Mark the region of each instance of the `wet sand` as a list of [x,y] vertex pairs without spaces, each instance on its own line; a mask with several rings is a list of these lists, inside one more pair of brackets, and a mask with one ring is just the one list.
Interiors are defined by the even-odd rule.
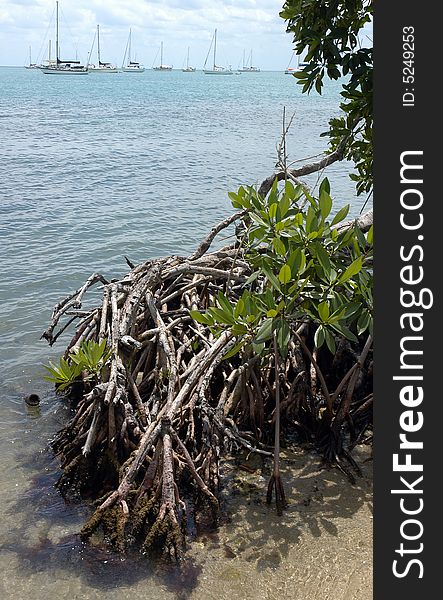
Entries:
[[69,600],[270,600],[286,598],[297,600],[372,600],[372,466],[367,448],[357,449],[354,454],[365,473],[353,487],[337,469],[321,470],[316,455],[302,450],[284,452],[282,473],[289,504],[282,517],[277,517],[274,506],[268,507],[264,502],[268,474],[258,469],[252,474],[240,470],[229,460],[224,467],[228,518],[216,532],[203,534],[189,546],[185,568],[181,576],[172,566],[151,566],[144,557],[122,559],[105,549],[97,550],[80,544],[76,535],[85,516],[85,508],[80,505],[67,505],[52,487],[58,475],[56,462],[45,448],[48,439],[67,417],[67,411],[50,395],[44,398],[40,411],[27,411],[23,404],[23,398],[19,395],[2,404],[0,449],[3,459],[0,475],[1,512],[0,535],[0,597],[13,600]]

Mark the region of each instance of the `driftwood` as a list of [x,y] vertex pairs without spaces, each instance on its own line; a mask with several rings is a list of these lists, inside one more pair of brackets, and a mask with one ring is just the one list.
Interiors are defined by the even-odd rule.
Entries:
[[[85,541],[101,529],[109,543],[122,552],[133,543],[145,551],[162,550],[179,559],[182,554],[188,526],[216,524],[219,517],[220,459],[225,452],[255,452],[265,460],[272,459],[274,424],[297,431],[299,436],[328,450],[330,455],[349,476],[350,472],[342,463],[341,432],[355,409],[358,419],[354,425],[352,442],[358,439],[371,423],[372,397],[367,365],[371,339],[360,349],[352,349],[347,342],[338,345],[341,358],[312,355],[312,333],[307,326],[293,333],[286,359],[280,364],[273,353],[264,359],[249,354],[223,358],[237,340],[227,331],[216,338],[207,327],[192,320],[189,310],[203,310],[212,304],[220,289],[234,301],[241,295],[250,271],[238,242],[214,252],[208,252],[216,235],[245,215],[239,212],[215,226],[190,257],[172,256],[130,265],[130,271],[121,280],[110,282],[95,272],[82,287],[55,306],[51,323],[42,336],[52,345],[67,327],[61,320],[77,321],[77,328],[65,354],[85,341],[106,339],[112,351],[110,361],[97,380],[83,382],[72,397],[74,416],[51,443],[61,462],[62,473],[58,486],[62,493],[91,499],[95,505],[91,516],[80,532]],[[86,290],[99,283],[103,285],[102,305],[89,309],[81,307]],[[284,507],[285,499],[278,468],[274,468],[268,491],[269,500],[275,487],[278,512]],[[278,459],[279,434],[274,447]],[[313,378],[320,380],[319,392]]]

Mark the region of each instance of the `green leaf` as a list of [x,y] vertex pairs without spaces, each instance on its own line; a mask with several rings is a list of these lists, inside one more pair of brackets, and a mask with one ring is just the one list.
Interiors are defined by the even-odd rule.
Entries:
[[246,286],[250,285],[252,283],[258,278],[259,274],[259,272],[257,271],[255,271],[248,277],[245,283]]
[[336,214],[333,219],[331,223],[331,226],[335,225],[345,219],[349,211],[350,207],[350,205],[348,204],[340,209]]
[[276,215],[277,215],[278,205],[277,203],[274,203],[269,206],[269,208],[268,213],[270,218],[273,219],[275,219]]
[[279,203],[280,217],[282,219],[285,217],[289,209],[290,205],[290,199],[286,192],[281,199]]
[[285,182],[284,192],[284,196],[288,198],[289,202],[291,200],[290,199],[295,197],[297,192],[296,189],[293,184],[288,178]]
[[298,247],[297,249],[293,251],[289,257],[288,262],[291,268],[291,272],[296,276],[299,272],[302,260],[301,251]]
[[199,323],[206,325],[211,325],[215,322],[214,321],[209,315],[201,313],[195,310],[190,310],[190,315],[193,319]]
[[231,201],[232,206],[235,208],[250,208],[250,204],[249,203],[244,201],[244,200],[240,195],[233,192],[228,192],[228,196]]
[[369,230],[368,230],[366,239],[368,244],[371,245],[373,244],[373,226],[372,224]]
[[276,237],[274,237],[272,242],[275,252],[281,256],[284,256],[286,253],[286,248],[284,243],[280,238]]
[[277,316],[278,315],[278,311],[275,309],[271,309],[267,311],[266,316],[269,318],[273,318]]
[[232,333],[236,336],[242,336],[248,333],[248,328],[244,325],[240,323],[235,323],[231,328]]
[[367,310],[363,310],[357,322],[357,329],[358,335],[360,335],[369,327],[370,319],[371,321],[371,316],[370,312],[366,309]]
[[343,315],[344,320],[349,320],[351,316],[352,316],[358,311],[361,309],[361,302],[350,302],[352,303],[348,304]]
[[278,181],[276,177],[268,196],[268,204],[269,206],[278,201]]
[[322,244],[317,242],[315,245],[315,251],[318,259],[328,279],[331,272],[331,265],[328,253],[325,249]]
[[254,239],[261,241],[265,235],[267,231],[265,227],[264,227],[257,226],[250,229],[248,234],[249,242],[252,243]]
[[278,277],[280,282],[284,284],[286,284],[290,282],[291,278],[291,270],[290,265],[286,264],[281,267]]
[[340,323],[334,323],[336,324],[331,324],[331,327],[337,331],[342,335],[349,340],[354,342],[358,342],[358,339],[347,327]]
[[330,315],[330,310],[327,302],[323,301],[318,306],[318,311],[320,318],[323,322],[327,321]]
[[230,325],[235,325],[235,320],[232,314],[227,312],[222,309],[214,307],[210,307],[208,310],[208,313],[213,316],[213,317],[217,322]]
[[324,191],[328,194],[330,194],[330,183],[327,177],[325,177],[322,181],[319,187],[319,192],[321,195],[322,191]]
[[272,271],[264,262],[261,266],[262,270],[274,288],[281,292],[281,289],[280,284],[277,278]]
[[237,302],[237,303],[234,310],[234,318],[238,318],[240,316],[245,316],[246,314],[245,303],[244,301],[241,297]]
[[294,217],[294,224],[297,226],[301,226],[303,223],[303,214],[302,212],[298,212]]
[[343,319],[346,311],[346,307],[340,307],[332,313],[328,319],[328,321],[330,324],[334,323]]
[[308,234],[312,231],[316,230],[317,221],[315,212],[311,205],[310,205],[306,214],[306,231]]
[[223,359],[225,360],[235,355],[241,350],[245,343],[245,342],[246,341],[242,340],[238,343],[226,353],[223,355]]
[[287,322],[283,320],[279,320],[277,326],[276,332],[277,342],[279,349],[285,354],[286,354],[288,347],[291,335],[291,330]]
[[258,355],[261,355],[265,347],[265,344],[263,343],[255,343],[253,340],[252,344],[252,348],[254,353]]
[[266,341],[271,337],[273,330],[273,319],[265,319],[259,329],[255,338],[255,343],[262,343]]
[[321,348],[325,340],[325,330],[324,328],[321,324],[317,329],[314,336],[314,343],[316,348]]
[[326,344],[328,348],[333,355],[335,355],[336,351],[336,346],[334,337],[330,331],[326,328],[325,329],[325,336]]
[[332,208],[332,200],[329,194],[326,190],[321,190],[319,200],[320,209],[323,220],[324,218],[325,220],[330,213]]
[[363,257],[359,256],[352,262],[344,272],[340,275],[339,280],[340,283],[343,283],[348,280],[355,275],[362,269],[362,265]]
[[217,298],[220,308],[229,314],[233,314],[234,309],[232,305],[226,296],[220,291],[219,291],[217,295]]

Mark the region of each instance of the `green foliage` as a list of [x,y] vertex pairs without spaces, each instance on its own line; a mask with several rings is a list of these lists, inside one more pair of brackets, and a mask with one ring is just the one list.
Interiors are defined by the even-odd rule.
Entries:
[[75,381],[79,379],[81,373],[81,369],[78,365],[67,360],[61,357],[57,366],[51,360],[48,365],[44,365],[44,368],[50,373],[43,378],[55,384],[58,392],[62,392],[72,385]]
[[372,188],[373,152],[372,132],[373,122],[373,57],[372,48],[360,47],[358,35],[365,24],[371,21],[373,11],[372,0],[286,0],[280,16],[287,21],[287,31],[294,35],[295,49],[300,56],[306,54],[304,61],[308,63],[296,76],[304,92],[310,92],[313,88],[321,94],[324,76],[337,81],[342,75],[348,77],[343,85],[341,94],[344,100],[340,106],[345,115],[330,120],[330,130],[322,135],[329,136],[331,150],[344,147],[344,157],[355,162],[357,173],[350,175],[355,180],[358,193],[369,192]]
[[107,347],[107,340],[105,338],[99,342],[92,340],[82,342],[79,348],[70,353],[70,358],[73,363],[81,367],[82,370],[86,371],[91,375],[98,375],[111,356],[112,350]]
[[325,343],[331,352],[335,352],[335,335],[340,335],[353,342],[367,330],[372,330],[372,229],[366,236],[356,226],[339,229],[335,227],[346,217],[348,206],[331,218],[332,204],[329,183],[326,178],[321,184],[318,199],[287,181],[283,190],[279,190],[276,182],[265,200],[251,187],[241,187],[237,194],[230,193],[232,204],[248,211],[245,221],[246,257],[253,271],[240,297],[234,302],[219,292],[215,306],[209,308],[206,313],[191,310],[191,316],[196,320],[211,327],[215,333],[228,329],[238,338],[238,344],[229,352],[230,357],[247,344],[252,344],[254,352],[262,352],[275,331],[280,351],[284,354],[293,331],[301,322],[312,321],[318,325],[315,342],[318,348]]
[[44,378],[55,384],[58,392],[62,392],[72,385],[75,381],[79,379],[82,373],[86,374],[85,380],[91,380],[97,377],[100,373],[112,354],[112,350],[107,347],[107,340],[103,339],[100,343],[92,340],[86,341],[81,343],[80,347],[70,352],[67,359],[60,358],[58,365],[53,364],[50,360],[49,365],[44,365],[44,368],[50,373]]

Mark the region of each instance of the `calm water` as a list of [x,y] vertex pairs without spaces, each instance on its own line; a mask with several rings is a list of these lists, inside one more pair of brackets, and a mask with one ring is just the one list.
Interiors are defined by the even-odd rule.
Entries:
[[[8,582],[4,598],[25,598],[31,586],[36,598],[60,597],[60,588],[54,580],[65,582],[71,598],[103,598],[97,590],[110,575],[103,561],[88,558],[94,581],[73,579],[69,566],[85,558],[69,536],[81,520],[80,508],[66,506],[52,490],[57,467],[45,449],[47,441],[66,418],[65,409],[56,401],[49,386],[41,378],[41,364],[61,351],[62,344],[52,350],[38,337],[46,327],[53,305],[70,290],[74,290],[95,270],[109,277],[125,273],[124,254],[136,262],[153,256],[190,252],[209,227],[231,212],[227,192],[242,184],[256,184],[273,172],[283,110],[296,114],[288,142],[289,158],[296,160],[322,152],[325,142],[317,136],[327,128],[328,119],[337,114],[339,85],[328,85],[323,96],[302,96],[293,78],[282,73],[265,73],[226,77],[208,77],[200,73],[91,74],[85,77],[52,77],[20,68],[0,68],[0,424],[2,535],[0,548],[6,553],[2,567]],[[327,169],[337,208],[351,200],[353,215],[358,214],[364,199],[356,198],[344,164]],[[27,414],[22,397],[33,390],[43,397],[40,414]],[[55,551],[50,540],[64,538],[68,541],[57,543],[58,562],[48,569],[48,559]],[[148,597],[163,597],[160,584],[155,589]],[[129,591],[135,583],[122,576]],[[44,572],[32,585],[29,577]],[[117,597],[127,598],[121,588]],[[315,186],[316,176],[307,181]]]

